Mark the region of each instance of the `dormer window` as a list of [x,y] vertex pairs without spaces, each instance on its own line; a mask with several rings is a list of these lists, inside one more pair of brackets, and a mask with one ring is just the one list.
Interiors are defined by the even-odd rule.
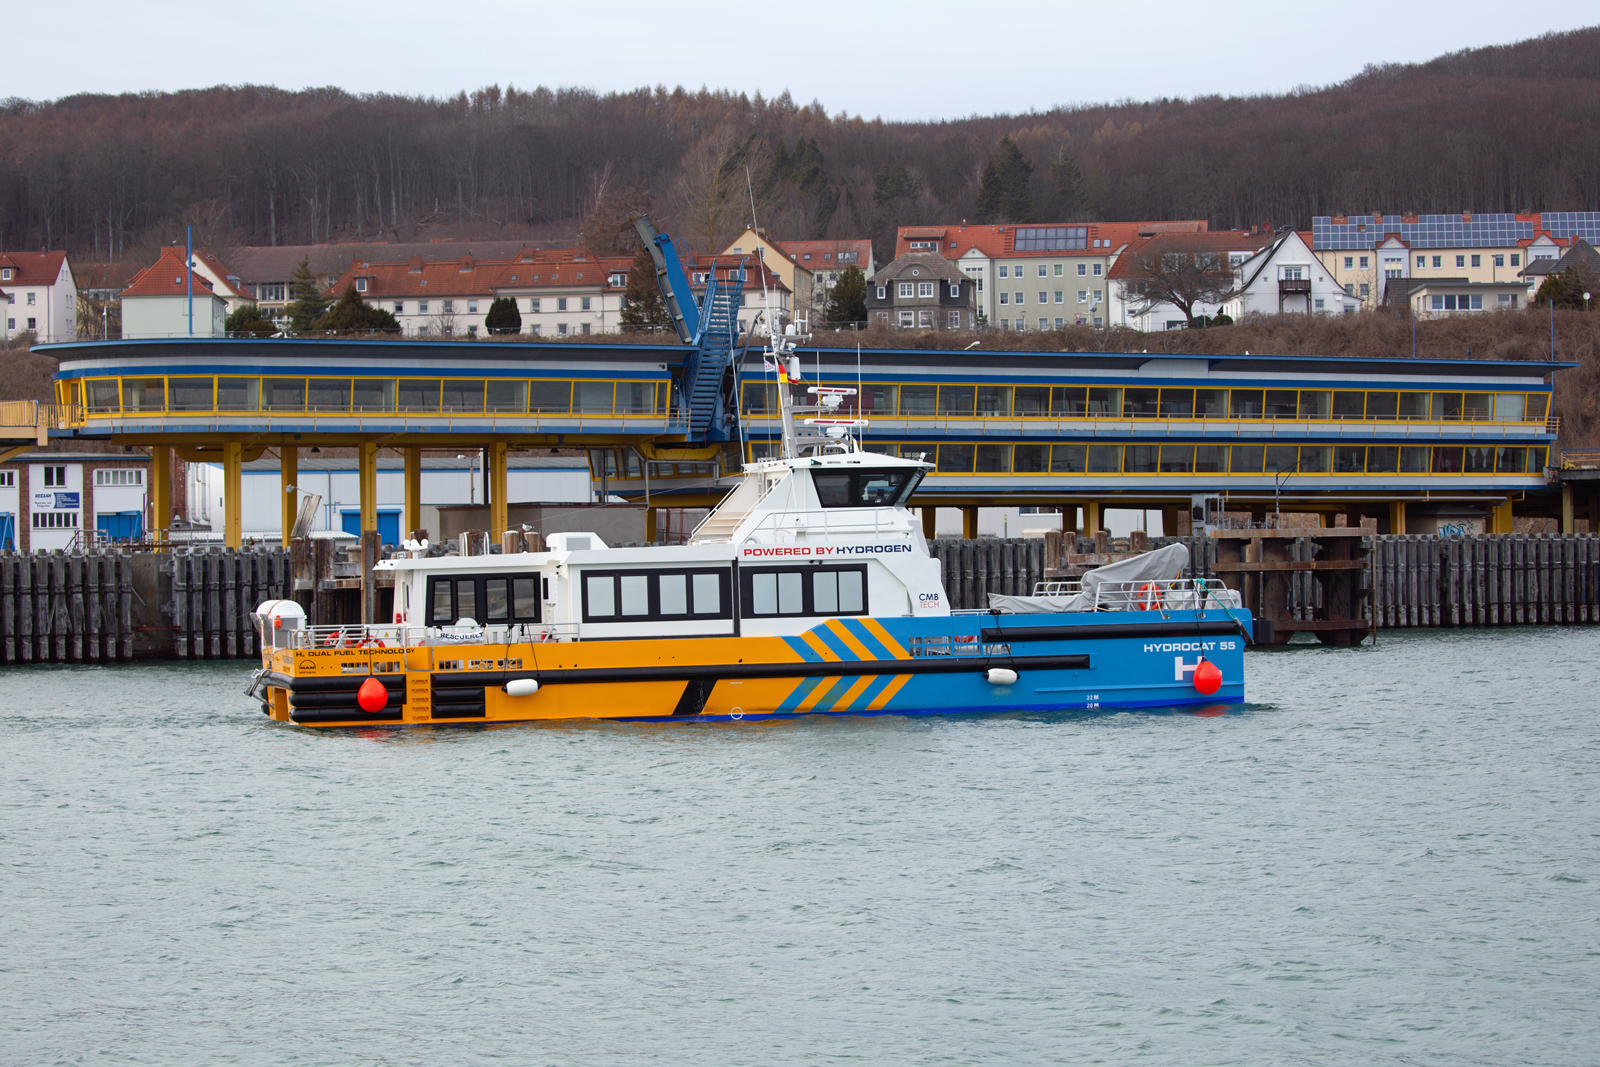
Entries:
[[13,272],[11,268],[0,269],[0,279],[8,281],[12,280]]
[[358,278],[355,283],[357,291],[363,293],[367,291],[367,280],[364,278]]

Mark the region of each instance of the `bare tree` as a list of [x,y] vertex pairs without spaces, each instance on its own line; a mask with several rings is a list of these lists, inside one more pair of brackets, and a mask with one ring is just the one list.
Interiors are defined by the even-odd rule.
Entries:
[[1222,303],[1235,294],[1235,277],[1224,251],[1191,247],[1179,236],[1153,239],[1134,253],[1134,263],[1125,283],[1129,310],[1136,315],[1144,315],[1162,304],[1170,304],[1181,310],[1191,326],[1196,321],[1195,306],[1201,303]]
[[[729,126],[720,126],[706,133],[683,157],[672,199],[677,216],[694,236],[703,240],[707,252],[718,253],[727,239],[741,231],[748,222],[751,210],[751,185],[746,172],[755,177],[765,175],[771,166],[767,145],[753,134],[745,138]],[[762,206],[758,196],[757,210]]]

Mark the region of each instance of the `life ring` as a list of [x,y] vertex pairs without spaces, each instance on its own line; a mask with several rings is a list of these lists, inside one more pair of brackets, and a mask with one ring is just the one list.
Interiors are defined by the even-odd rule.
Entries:
[[1162,593],[1156,582],[1147,582],[1140,586],[1135,595],[1135,603],[1144,610],[1155,610],[1160,607],[1162,600]]

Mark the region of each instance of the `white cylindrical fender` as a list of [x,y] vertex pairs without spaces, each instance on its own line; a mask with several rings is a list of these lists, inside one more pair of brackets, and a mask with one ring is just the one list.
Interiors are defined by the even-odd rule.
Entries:
[[990,668],[984,672],[985,679],[991,684],[999,686],[1006,686],[1014,684],[1018,681],[1018,674],[1015,670],[1007,668]]
[[538,680],[525,678],[512,680],[503,686],[503,691],[508,695],[514,697],[533,696],[540,689]]

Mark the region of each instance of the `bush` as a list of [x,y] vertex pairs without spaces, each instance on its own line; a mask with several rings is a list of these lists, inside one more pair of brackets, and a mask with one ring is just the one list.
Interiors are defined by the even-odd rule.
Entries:
[[263,311],[255,304],[245,304],[230,314],[225,321],[225,332],[229,335],[270,336],[278,332],[277,328]]
[[366,304],[357,293],[353,284],[347,287],[337,303],[325,314],[316,320],[312,327],[315,331],[342,332],[376,331],[400,333],[401,327],[391,312]]
[[515,299],[507,297],[498,297],[492,303],[486,315],[485,324],[488,333],[492,335],[499,334],[515,334],[521,332],[521,317]]

